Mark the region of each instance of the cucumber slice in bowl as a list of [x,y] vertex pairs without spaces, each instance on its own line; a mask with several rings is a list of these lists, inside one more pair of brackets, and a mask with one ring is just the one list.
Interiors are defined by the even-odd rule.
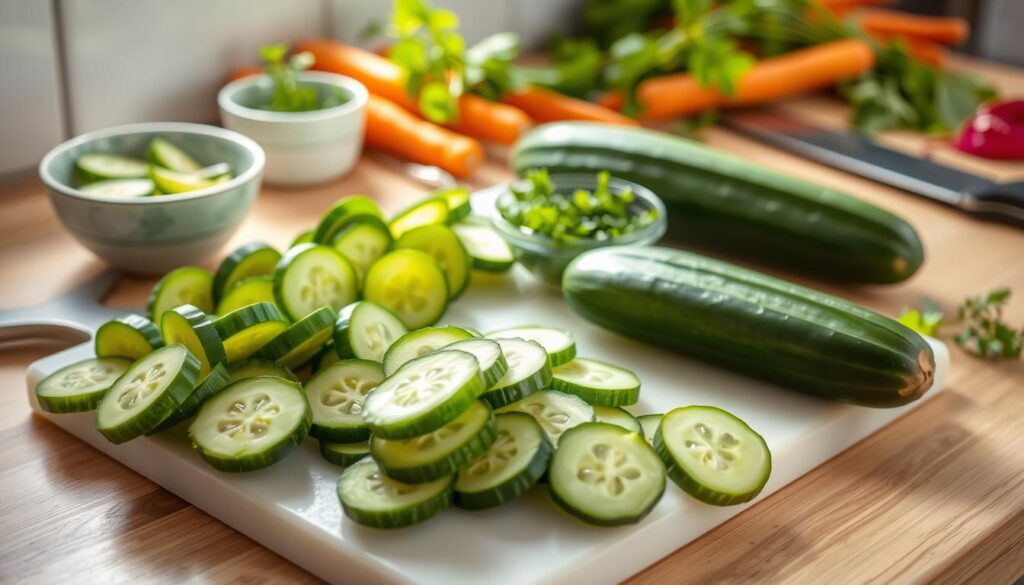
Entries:
[[496,411],[500,414],[507,412],[522,412],[533,416],[537,421],[555,446],[559,446],[559,439],[565,431],[581,424],[595,420],[594,410],[591,406],[575,396],[552,390],[541,390],[519,401],[513,403]]
[[357,462],[365,457],[370,453],[368,441],[360,441],[348,443],[334,443],[321,440],[319,444],[322,457],[329,462],[343,467],[347,467]]
[[175,308],[186,304],[195,306],[200,310],[210,314],[214,309],[214,304],[212,291],[213,277],[208,270],[192,266],[186,266],[172,271],[165,275],[152,289],[147,305],[147,311],[151,320],[155,323],[160,323],[163,313]]
[[86,359],[64,367],[51,374],[38,383],[35,389],[37,401],[44,411],[55,413],[85,412],[95,409],[109,389],[132,364],[131,360],[118,357],[101,357],[93,359]]
[[366,457],[346,469],[339,478],[338,493],[344,512],[353,522],[366,526],[385,529],[401,528],[425,521],[451,505],[453,477],[442,478],[429,483],[407,484],[388,478],[372,458]]
[[203,404],[189,428],[189,434],[195,448],[206,461],[218,470],[232,472],[253,471],[267,467],[280,460],[295,446],[301,444],[308,433],[311,419],[310,408],[299,384],[276,377],[256,377],[244,379],[232,384]]
[[496,430],[494,416],[490,408],[482,402],[476,401],[458,417],[436,431],[408,439],[392,440],[376,437],[370,438],[370,450],[382,471],[390,478],[409,483],[422,483],[452,476],[463,466],[485,453],[495,440]]
[[578,396],[590,404],[606,406],[619,406],[635,404],[639,397],[640,379],[630,371],[601,361],[585,358],[577,358],[560,366],[553,368],[551,385],[554,389]]
[[429,225],[410,229],[394,242],[394,249],[412,249],[424,252],[433,257],[440,267],[445,275],[448,291],[449,300],[456,298],[464,292],[469,283],[471,270],[471,259],[462,244],[452,231],[446,225]]
[[494,408],[499,408],[523,399],[549,385],[551,380],[551,370],[546,351],[537,343],[520,339],[496,339],[506,360],[508,366],[504,375],[480,397]]
[[589,422],[569,430],[563,435],[551,460],[548,476],[550,492],[554,500],[565,510],[588,523],[607,526],[636,523],[646,516],[663,495],[666,484],[666,470],[659,457],[640,435],[607,423]]
[[339,231],[332,240],[332,247],[351,262],[356,272],[357,280],[361,283],[365,278],[366,273],[374,262],[387,252],[392,242],[390,232],[386,224],[374,216],[364,216],[364,218],[354,221]]
[[374,302],[364,300],[349,305],[341,311],[335,325],[333,339],[338,356],[352,356],[379,362],[383,361],[385,353],[395,341],[406,334],[407,330],[401,319],[389,310]]
[[220,299],[239,282],[250,277],[272,275],[277,264],[281,258],[281,254],[274,248],[263,242],[252,242],[236,249],[223,260],[214,275],[212,285],[215,298]]
[[393,237],[397,239],[407,232],[415,228],[428,225],[444,224],[448,221],[449,213],[448,202],[442,197],[428,197],[403,210],[394,216],[389,225]]
[[289,327],[272,339],[258,352],[257,357],[265,359],[271,359],[282,365],[292,369],[296,369],[307,363],[320,352],[325,344],[330,340],[334,330],[334,324],[338,316],[336,311],[328,305],[314,311]]
[[482,388],[478,364],[475,357],[465,352],[449,350],[441,350],[411,361],[404,365],[369,394],[363,405],[363,417],[374,435],[386,439],[405,439],[435,431],[455,419],[474,403]]
[[149,166],[146,162],[139,159],[115,154],[95,153],[88,153],[78,157],[75,164],[78,177],[83,183],[119,179],[134,179],[147,177]]
[[221,298],[216,307],[216,314],[225,315],[234,311],[253,304],[264,302],[271,303],[275,302],[273,291],[273,279],[269,276],[253,276],[241,280],[229,289]]
[[114,199],[130,199],[148,196],[154,193],[155,185],[152,180],[145,178],[138,179],[116,179],[99,181],[82,186],[78,190],[89,195]]
[[96,425],[100,433],[113,443],[122,443],[150,432],[175,412],[180,402],[192,392],[200,375],[200,363],[183,344],[173,344],[159,349],[133,363],[111,387],[97,407]]
[[487,339],[471,338],[445,345],[444,349],[464,351],[473,355],[477,358],[484,387],[489,388],[495,385],[504,375],[508,368],[508,364],[500,346],[496,341]]
[[644,436],[644,432],[640,423],[632,414],[620,407],[612,407],[595,405],[593,408],[596,421],[613,424]]
[[475,338],[473,334],[465,329],[453,326],[444,326],[442,327],[428,327],[406,333],[392,343],[383,357],[383,366],[385,375],[390,375],[394,373],[404,364],[416,358],[421,357],[457,341]]
[[242,379],[263,376],[275,376],[290,381],[297,382],[298,378],[289,368],[282,366],[271,361],[254,358],[250,358],[233,364],[229,364],[228,368],[229,374],[229,384],[236,382]]
[[654,448],[668,469],[669,477],[686,492],[695,498],[709,504],[723,506],[739,504],[751,500],[761,492],[771,474],[771,454],[763,438],[739,418],[719,408],[708,406],[690,406],[672,410],[664,415],[653,440]]
[[211,178],[201,170],[194,173],[183,173],[177,172],[150,164],[148,175],[160,193],[170,195],[190,192],[208,188],[230,180],[230,174],[222,174]]
[[367,440],[370,435],[369,425],[363,420],[362,413],[366,396],[385,379],[379,363],[366,360],[353,359],[339,361],[316,373],[303,387],[311,407],[312,419],[311,435],[324,441],[344,443]]
[[140,358],[163,346],[163,340],[159,330],[153,322],[141,316],[132,314],[125,314],[105,323],[97,330],[94,336],[94,347],[97,357],[122,357],[135,360]]
[[474,269],[490,272],[503,272],[508,270],[515,264],[515,258],[512,250],[504,239],[486,223],[474,221],[465,221],[452,225],[452,230],[462,243],[470,257]]
[[496,415],[496,439],[487,452],[468,464],[459,471],[455,487],[454,501],[457,506],[467,509],[480,510],[498,506],[517,497],[533,486],[546,473],[553,448],[540,426],[530,415],[515,412]]
[[364,298],[377,303],[391,311],[400,318],[407,328],[416,329],[431,325],[439,319],[446,309],[448,297],[446,277],[432,256],[418,250],[404,249],[390,252],[382,257],[369,268],[363,290]]
[[284,317],[273,303],[264,302],[246,306],[218,318],[213,324],[222,342],[228,362],[236,362],[247,358],[265,345],[289,327]]
[[487,338],[495,339],[500,338],[516,338],[535,342],[545,349],[552,367],[560,366],[574,359],[576,355],[576,344],[574,336],[568,331],[549,327],[530,326],[503,329],[486,334]]
[[288,251],[278,264],[274,272],[274,295],[277,303],[291,320],[297,321],[326,305],[338,311],[355,300],[357,289],[354,270],[347,260],[330,247],[312,244],[302,244]]
[[161,319],[161,330],[165,343],[169,345],[179,343],[185,346],[191,354],[199,360],[200,366],[199,377],[205,377],[213,366],[226,360],[226,355],[224,347],[216,328],[205,313],[191,305],[182,305],[164,313]]
[[201,165],[183,150],[170,142],[161,138],[156,138],[150,142],[150,146],[147,152],[147,158],[151,163],[165,168],[174,171],[182,173],[192,173],[201,169]]

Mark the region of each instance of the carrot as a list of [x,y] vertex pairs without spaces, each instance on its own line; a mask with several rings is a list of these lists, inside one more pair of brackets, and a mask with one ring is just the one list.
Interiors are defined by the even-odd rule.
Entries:
[[484,147],[476,140],[456,133],[417,117],[393,102],[371,93],[366,108],[365,145],[369,148],[381,150],[407,160],[427,165],[437,166],[458,177],[464,177],[472,174],[484,158]]
[[893,0],[819,0],[820,5],[830,12],[835,16],[841,18],[851,11],[860,8],[867,6],[878,6],[892,4]]
[[892,10],[878,9],[871,9],[860,12],[859,23],[865,31],[873,34],[898,35],[928,41],[945,45],[958,45],[965,41],[969,33],[969,25],[964,19],[953,17],[934,17],[915,15]]
[[[715,89],[702,86],[695,77],[687,73],[672,74],[648,79],[640,83],[637,89],[637,98],[644,109],[642,119],[660,119],[691,115],[711,108],[760,104],[774,101],[791,96],[828,87],[840,80],[853,77],[870,69],[874,63],[874,55],[869,45],[861,40],[844,39],[799,50],[759,61],[738,80],[736,94],[730,98]],[[602,97],[601,104],[619,110],[624,101],[620,93],[609,93]]]
[[578,99],[550,90],[534,86],[529,86],[515,92],[508,93],[502,98],[503,102],[523,110],[536,124],[565,120],[584,120],[624,125],[638,125],[636,121],[617,112],[594,103]]
[[[328,40],[314,40],[298,44],[296,51],[310,51],[315,57],[313,68],[337,73],[351,77],[363,83],[371,93],[387,99],[412,112],[419,114],[418,104],[405,92],[404,73],[399,66],[385,58],[359,48]],[[459,133],[485,140],[511,145],[530,126],[530,119],[525,113],[509,105],[489,101],[479,96],[465,93],[459,100],[459,120],[447,126]]]

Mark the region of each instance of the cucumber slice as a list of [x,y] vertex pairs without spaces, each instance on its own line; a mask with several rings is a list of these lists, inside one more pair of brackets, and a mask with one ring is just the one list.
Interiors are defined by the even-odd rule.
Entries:
[[273,303],[262,302],[243,307],[220,317],[213,323],[223,345],[227,361],[232,363],[245,359],[262,348],[284,331],[289,328],[288,322]]
[[494,416],[490,408],[480,401],[475,401],[458,417],[436,431],[408,439],[392,440],[376,437],[370,438],[370,450],[382,471],[390,478],[409,483],[423,483],[454,475],[460,468],[484,454],[495,440],[496,430]]
[[504,375],[480,397],[494,408],[499,408],[523,399],[537,391],[545,388],[551,383],[551,370],[548,360],[548,355],[540,345],[534,342],[520,339],[496,339],[506,360],[508,366]]
[[352,356],[379,362],[383,361],[385,353],[395,341],[406,334],[407,330],[402,320],[389,310],[372,301],[360,301],[347,306],[342,310],[336,323],[333,338],[337,354],[343,356]]
[[643,434],[648,442],[653,445],[653,441],[655,434],[659,427],[663,414],[646,414],[635,417],[640,425]]
[[398,239],[405,233],[415,228],[426,225],[445,224],[448,220],[449,215],[448,202],[442,197],[428,197],[397,213],[391,220],[389,225],[393,238]]
[[508,364],[500,345],[494,340],[471,338],[449,344],[443,348],[464,351],[475,356],[479,365],[484,388],[492,388],[504,375],[508,368]]
[[95,332],[94,343],[95,352],[98,357],[124,357],[134,361],[163,346],[163,340],[159,330],[153,322],[141,316],[132,314],[125,314],[105,323]]
[[357,524],[384,529],[402,528],[425,521],[451,505],[453,477],[447,477],[429,483],[407,484],[388,478],[379,468],[373,458],[366,457],[346,469],[338,481],[338,494],[343,509],[347,517]]
[[582,424],[564,433],[552,458],[548,475],[550,492],[554,500],[565,510],[588,523],[609,526],[636,523],[646,516],[662,497],[666,486],[666,470],[656,452],[637,434],[608,423],[591,422]]
[[313,364],[314,372],[318,372],[337,362],[342,358],[338,355],[332,342],[327,342],[323,347]]
[[146,435],[153,435],[173,427],[183,421],[192,417],[204,402],[219,392],[229,384],[230,376],[227,367],[223,364],[217,364],[204,379],[199,382],[190,394],[180,401],[177,409],[153,430],[147,431]]
[[332,242],[336,234],[343,228],[357,219],[365,219],[369,216],[375,217],[383,222],[383,216],[376,201],[364,195],[349,195],[338,200],[322,217],[314,231],[312,238],[312,242],[320,244],[328,244]]
[[273,292],[273,279],[269,276],[253,276],[241,280],[228,290],[221,298],[216,308],[217,314],[224,315],[253,304],[260,303],[275,303]]
[[76,161],[76,169],[79,179],[84,183],[108,180],[146,178],[150,166],[144,161],[134,158],[115,154],[93,153],[80,155]]
[[436,261],[430,255],[417,250],[406,249],[392,251],[382,257],[369,268],[363,290],[364,299],[376,302],[391,311],[400,318],[408,329],[417,329],[431,325],[439,319],[446,309],[448,296],[446,277]]
[[274,272],[274,295],[277,303],[294,322],[325,306],[338,310],[354,301],[357,293],[355,273],[350,263],[330,247],[312,244],[303,244],[289,250],[278,264]]
[[470,199],[470,192],[466,187],[459,186],[443,189],[435,192],[434,195],[444,199],[448,208],[448,213],[447,222],[451,224],[458,222],[469,216],[472,210]]
[[619,406],[635,404],[639,397],[640,379],[630,371],[604,362],[587,358],[577,358],[552,369],[552,388],[578,396],[590,404],[606,406]]
[[445,274],[449,300],[456,298],[464,292],[469,283],[471,271],[470,258],[462,244],[452,231],[446,225],[427,225],[408,230],[394,242],[394,249],[412,249],[424,252],[433,257]]
[[98,406],[96,424],[100,433],[113,443],[122,443],[150,432],[176,411],[180,402],[192,392],[199,377],[200,363],[183,344],[173,344],[159,349],[133,363],[111,387]]
[[263,242],[252,242],[236,249],[221,262],[214,276],[213,283],[213,292],[216,298],[220,299],[239,282],[249,277],[272,275],[277,264],[281,258],[281,254],[274,248]]
[[459,351],[441,350],[410,361],[381,383],[366,399],[363,405],[363,417],[375,436],[388,439],[404,439],[432,432],[444,426],[462,414],[475,400],[482,388],[477,361],[471,354]]
[[291,448],[302,443],[310,428],[311,414],[300,384],[277,377],[254,377],[235,382],[204,403],[189,428],[189,434],[195,448],[205,460],[218,470],[234,472],[251,471],[264,468],[282,459]]
[[55,413],[85,412],[95,409],[114,382],[132,365],[132,360],[116,357],[101,357],[94,359],[86,359],[62,368],[51,374],[37,384],[35,391],[38,403],[44,411]]
[[153,181],[147,178],[138,179],[117,179],[98,181],[80,187],[79,191],[90,195],[115,199],[129,199],[143,197],[153,194],[155,187]]
[[574,336],[570,332],[556,328],[536,326],[527,326],[504,329],[486,334],[486,338],[517,338],[538,343],[547,351],[549,361],[552,367],[560,366],[574,359],[576,355],[576,344]]
[[230,180],[230,175],[222,175],[211,178],[207,177],[205,173],[181,173],[162,168],[151,164],[149,170],[149,177],[154,183],[157,189],[164,194],[180,194],[205,189]]
[[317,373],[305,384],[304,390],[311,406],[312,420],[311,435],[325,441],[336,442],[364,441],[370,437],[370,428],[362,417],[364,402],[369,392],[376,387],[385,379],[379,363],[366,360],[352,359],[337,362]]
[[175,145],[161,138],[156,138],[151,141],[150,146],[147,152],[147,158],[151,163],[176,172],[185,173],[191,173],[200,170],[201,165],[183,150]]
[[372,219],[371,221],[357,220],[342,228],[332,240],[332,246],[347,259],[351,262],[356,273],[357,279],[360,283],[364,280],[369,267],[387,251],[393,242],[387,225],[374,216],[364,216]]
[[523,412],[534,417],[555,446],[559,446],[559,439],[565,431],[581,424],[595,420],[594,410],[591,406],[575,396],[552,390],[541,390],[519,401],[513,403],[496,411],[497,413],[512,412]]
[[653,441],[654,448],[667,468],[669,477],[687,493],[705,503],[721,506],[735,505],[749,501],[759,494],[770,477],[771,469],[771,454],[763,437],[737,417],[719,408],[708,406],[689,406],[672,410],[664,415]]
[[205,377],[210,371],[211,367],[226,360],[226,354],[223,344],[215,327],[206,314],[191,305],[184,305],[165,312],[161,319],[161,331],[166,344],[183,344],[200,363],[199,377]]
[[292,241],[289,245],[289,249],[297,246],[304,243],[316,243],[313,240],[315,229],[310,229],[302,232],[297,235]]
[[275,376],[289,381],[298,382],[296,375],[288,368],[275,363],[271,361],[254,358],[250,358],[233,364],[229,364],[228,369],[230,376],[228,382],[230,384],[243,379],[264,376]]
[[389,376],[396,372],[402,365],[416,358],[421,357],[457,341],[470,339],[474,338],[473,334],[463,328],[452,326],[444,326],[440,327],[430,327],[408,332],[392,343],[383,357],[384,374]]
[[258,352],[257,357],[274,360],[278,363],[292,369],[296,369],[307,363],[320,352],[325,344],[330,340],[334,330],[334,324],[338,314],[333,308],[326,306],[320,308],[293,324],[271,340]]
[[515,259],[513,252],[506,241],[493,229],[488,224],[469,221],[464,221],[451,226],[453,231],[462,243],[470,257],[474,269],[491,272],[503,272],[508,270],[513,266]]
[[553,448],[539,425],[531,416],[524,413],[512,412],[495,416],[497,437],[486,453],[468,464],[459,472],[455,486],[454,501],[457,506],[467,509],[480,510],[498,506],[515,498],[532,487],[546,473]]
[[321,454],[325,460],[336,465],[347,467],[357,462],[365,457],[370,453],[368,441],[360,441],[348,443],[334,443],[320,440],[319,444]]
[[213,312],[214,308],[212,289],[213,277],[209,271],[198,267],[186,266],[172,271],[167,274],[156,284],[152,290],[147,303],[147,311],[151,320],[155,323],[159,323],[164,312],[186,304],[194,306],[207,313]]
[[604,422],[616,425],[644,436],[644,432],[638,420],[631,414],[622,408],[618,407],[599,406],[595,405],[593,408],[596,422]]

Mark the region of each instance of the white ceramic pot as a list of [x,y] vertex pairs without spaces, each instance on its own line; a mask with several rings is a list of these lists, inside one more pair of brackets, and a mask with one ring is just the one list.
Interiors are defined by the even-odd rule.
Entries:
[[340,105],[310,112],[279,112],[260,109],[253,106],[262,102],[270,87],[269,78],[261,75],[244,78],[228,84],[219,91],[218,100],[223,126],[254,139],[266,153],[264,181],[283,186],[306,186],[335,180],[349,172],[358,159],[362,149],[368,93],[363,85],[354,80],[337,74],[307,71],[298,74],[300,83],[313,85],[323,96],[339,87],[348,96],[347,101]]

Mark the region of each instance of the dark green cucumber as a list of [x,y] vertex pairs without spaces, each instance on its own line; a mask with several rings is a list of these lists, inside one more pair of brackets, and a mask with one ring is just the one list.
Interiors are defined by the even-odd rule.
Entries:
[[669,211],[670,238],[729,251],[760,260],[767,260],[796,269],[848,281],[883,284],[904,281],[920,267],[925,257],[915,229],[902,218],[845,194],[775,172],[681,138],[650,130],[588,123],[557,123],[540,126],[520,140],[511,159],[516,172],[545,167],[552,173],[594,173],[608,169],[616,177],[642,184],[663,199]]
[[617,247],[587,252],[571,262],[563,279],[563,295],[572,309],[592,322],[625,335],[668,347],[761,379],[826,398],[873,407],[896,407],[916,400],[932,386],[935,365],[933,352],[924,338],[896,321],[836,297],[700,255],[665,248]]

